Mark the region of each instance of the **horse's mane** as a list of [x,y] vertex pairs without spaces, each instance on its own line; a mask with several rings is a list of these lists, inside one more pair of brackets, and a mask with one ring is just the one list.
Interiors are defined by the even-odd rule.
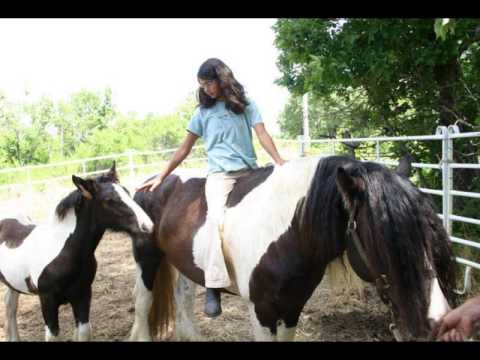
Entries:
[[63,220],[70,209],[77,206],[81,204],[83,200],[82,201],[83,197],[79,190],[74,190],[61,200],[57,206],[55,212],[59,219],[59,220]]
[[428,306],[427,265],[424,260],[426,253],[435,270],[441,287],[452,305],[455,301],[453,291],[455,287],[455,276],[452,250],[447,235],[430,199],[407,179],[377,163],[356,161],[350,158],[337,156],[322,159],[319,163],[306,200],[306,208],[303,221],[314,234],[319,234],[318,255],[327,261],[340,254],[345,247],[346,236],[338,231],[345,231],[347,215],[336,181],[337,168],[343,166],[351,176],[360,177],[365,184],[365,190],[358,199],[366,206],[368,224],[358,224],[358,226],[367,226],[368,237],[362,239],[366,254],[373,268],[379,273],[387,273],[393,290],[392,297],[397,300],[399,317],[405,321],[412,334],[426,328],[425,320]]
[[[304,205],[300,221],[306,237],[311,238],[315,236],[319,237],[318,247],[315,249],[316,253],[313,258],[320,259],[326,264],[339,255],[345,247],[344,235],[344,231],[348,218],[346,213],[343,208],[341,195],[337,189],[336,180],[336,168],[356,160],[345,157],[334,156],[320,159],[304,202]],[[339,228],[338,223],[343,223],[343,227]],[[332,241],[332,239],[342,239],[342,241]]]
[[378,269],[387,269],[392,278],[391,283],[397,283],[402,285],[393,289],[402,289],[402,293],[398,293],[394,295],[398,299],[402,299],[403,309],[399,309],[402,318],[408,320],[407,324],[416,325],[421,329],[423,325],[421,319],[427,311],[429,290],[425,282],[428,269],[424,259],[426,254],[437,276],[441,287],[450,302],[454,302],[454,296],[452,291],[455,287],[455,272],[453,268],[453,255],[448,236],[428,196],[424,194],[407,179],[402,177],[380,165],[375,163],[365,163],[360,165],[366,169],[365,177],[367,194],[366,201],[368,205],[369,219],[375,219],[376,228],[371,229],[374,233],[371,238],[370,253],[377,253],[373,261]]

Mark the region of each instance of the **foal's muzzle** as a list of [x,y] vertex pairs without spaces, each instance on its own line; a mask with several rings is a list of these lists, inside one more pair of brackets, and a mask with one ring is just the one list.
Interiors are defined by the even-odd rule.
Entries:
[[146,223],[148,222],[144,222],[140,224],[140,231],[143,233],[151,234],[153,231],[153,224],[152,222]]

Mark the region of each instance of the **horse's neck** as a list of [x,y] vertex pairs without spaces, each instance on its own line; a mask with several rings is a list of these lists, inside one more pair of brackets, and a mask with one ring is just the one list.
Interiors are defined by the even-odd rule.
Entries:
[[[252,271],[267,271],[282,272],[281,278],[288,282],[293,278],[288,271],[291,267],[295,274],[303,274],[299,244],[292,228],[298,209],[298,205],[306,195],[318,164],[318,159],[304,159],[297,161],[293,161],[275,169],[267,179],[249,191],[238,204],[228,209],[225,215],[224,230],[224,237],[226,245],[237,268],[240,290],[248,294],[249,278]],[[258,266],[260,270],[255,270]]]
[[79,247],[83,252],[84,255],[93,255],[100,241],[104,234],[106,229],[98,225],[97,221],[95,221],[95,214],[89,211],[88,215],[79,220],[76,232],[78,231],[78,237]]
[[[289,231],[297,253],[299,257],[298,265],[314,279],[320,280],[327,265],[343,253],[346,247],[345,236],[347,222],[348,218],[342,198],[335,181],[332,181],[331,175],[317,172],[319,160],[312,162],[306,162],[302,165],[304,169],[305,178],[302,188],[306,188],[305,195],[297,203]],[[299,186],[294,183],[291,187]]]
[[61,221],[57,218],[53,221],[52,225],[59,228],[64,227],[68,228],[69,227],[74,229],[69,235],[69,243],[70,251],[74,253],[77,256],[91,256],[95,251],[106,229],[98,226],[95,220],[95,215],[89,206],[84,206],[77,215],[73,209],[69,210],[65,217]]

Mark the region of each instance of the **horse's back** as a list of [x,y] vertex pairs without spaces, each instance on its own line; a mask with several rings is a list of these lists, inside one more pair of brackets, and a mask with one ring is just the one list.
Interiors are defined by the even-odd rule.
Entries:
[[171,174],[165,178],[163,182],[152,192],[148,191],[136,192],[134,195],[134,199],[150,217],[157,226],[167,214],[164,210],[168,208],[175,213],[177,209],[184,209],[194,199],[199,197],[204,190],[205,178],[199,177],[192,177],[186,178],[175,174]]
[[[172,206],[171,210],[178,209],[184,209],[189,206],[193,202],[199,200],[205,201],[205,189],[206,177],[204,173],[196,169],[189,171],[182,169],[182,171],[173,173],[166,177],[159,187],[152,192],[138,192],[134,195],[134,199],[155,222],[159,221],[164,213],[165,208]],[[228,198],[226,206],[232,207],[239,203],[246,194],[265,181],[272,174],[274,166],[266,166],[249,171],[246,176],[239,178]]]
[[[154,221],[155,230],[154,243],[161,252],[166,254],[170,262],[186,275],[196,282],[202,283],[202,276],[194,258],[194,239],[202,234],[202,227],[206,219],[207,205],[205,195],[205,189],[206,177],[190,176],[185,176],[185,173],[181,174],[173,173],[167,177],[153,192],[138,192],[134,195],[134,199]],[[238,180],[227,201],[227,207],[233,207],[239,203],[245,195],[264,182],[273,171],[273,165],[252,170]]]
[[35,227],[35,225],[31,224],[27,224],[21,219],[11,218],[8,218],[0,220],[0,244],[4,244],[10,248],[15,248],[21,245],[26,237],[30,234]]
[[268,166],[255,169],[248,172],[246,176],[240,177],[237,181],[232,191],[229,195],[226,206],[228,207],[232,207],[238,204],[248,193],[261,184],[271,175],[274,169],[274,166]]
[[0,228],[0,232],[6,239],[0,243],[0,271],[3,278],[12,288],[25,293],[30,293],[32,285],[37,288],[39,278],[46,266],[52,262],[61,252],[76,226],[76,217],[73,210],[68,212],[65,219],[61,222],[57,220],[44,224],[37,225],[29,224],[23,224],[17,220],[7,219],[2,220]]

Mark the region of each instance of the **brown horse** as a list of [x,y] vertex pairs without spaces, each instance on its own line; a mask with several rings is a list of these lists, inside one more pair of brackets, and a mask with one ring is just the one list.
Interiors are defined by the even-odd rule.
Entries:
[[[359,277],[367,282],[375,282],[382,300],[391,308],[402,335],[418,339],[426,338],[433,321],[438,320],[454,303],[454,264],[449,239],[428,197],[410,182],[406,175],[410,167],[403,161],[396,172],[374,162],[361,162],[347,157],[334,156],[291,161],[280,167],[261,168],[240,179],[228,199],[223,230],[223,249],[232,284],[226,291],[248,300],[256,340],[293,340],[300,312],[335,260],[346,259]],[[130,340],[151,340],[158,329],[165,330],[176,306],[176,336],[180,339],[199,339],[193,320],[193,305],[195,284],[204,285],[204,269],[203,249],[208,240],[204,235],[206,205],[204,193],[205,178],[170,175],[155,192],[137,193],[134,198],[155,223],[153,236],[140,236],[133,239],[134,256],[137,263],[137,279],[135,289],[135,318]],[[179,271],[178,280],[172,267]]]

